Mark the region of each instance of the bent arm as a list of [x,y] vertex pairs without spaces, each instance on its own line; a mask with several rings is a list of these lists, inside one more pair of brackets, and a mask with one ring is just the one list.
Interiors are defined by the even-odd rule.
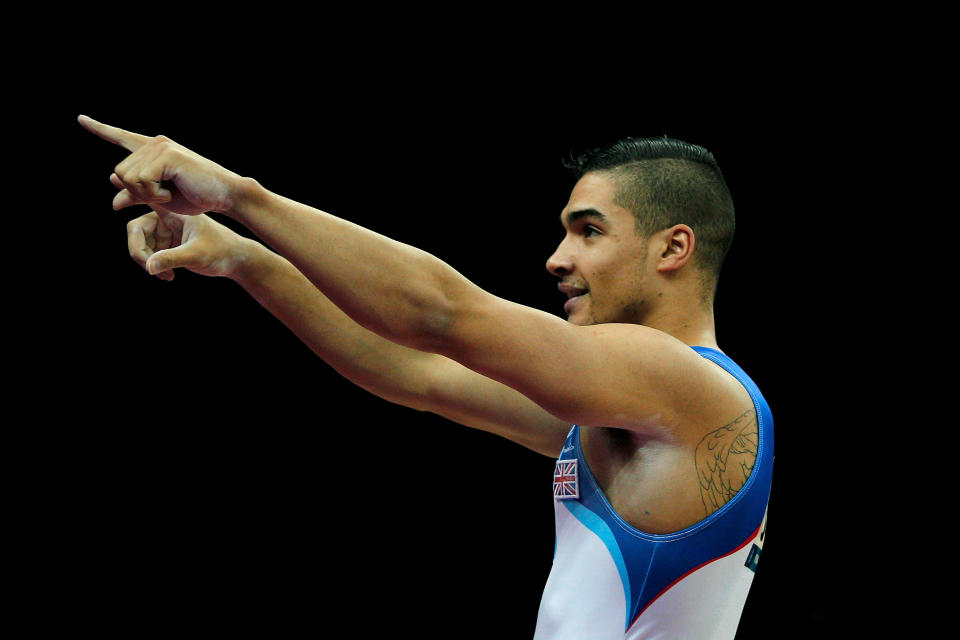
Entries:
[[441,415],[461,424],[500,435],[542,454],[554,457],[559,453],[570,425],[556,418],[513,389],[479,374],[441,355],[416,350],[390,341],[358,325],[326,297],[290,262],[255,242],[249,241],[247,257],[230,277],[291,330],[314,352],[344,377],[368,391],[393,403]]

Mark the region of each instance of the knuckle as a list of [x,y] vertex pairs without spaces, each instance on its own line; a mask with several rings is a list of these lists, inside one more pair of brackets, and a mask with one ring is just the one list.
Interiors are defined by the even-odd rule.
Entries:
[[151,216],[152,214],[147,214],[134,218],[127,222],[127,232],[143,232],[145,225],[150,223]]
[[128,186],[136,183],[136,175],[132,173],[129,168],[123,167],[118,167],[115,172],[121,182]]

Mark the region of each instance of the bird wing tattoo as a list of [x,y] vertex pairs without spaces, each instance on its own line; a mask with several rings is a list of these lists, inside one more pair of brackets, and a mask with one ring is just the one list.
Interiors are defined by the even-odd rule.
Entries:
[[730,500],[746,482],[756,461],[758,450],[758,428],[755,411],[750,409],[728,424],[707,434],[696,447],[695,460],[701,496],[706,515],[715,512]]

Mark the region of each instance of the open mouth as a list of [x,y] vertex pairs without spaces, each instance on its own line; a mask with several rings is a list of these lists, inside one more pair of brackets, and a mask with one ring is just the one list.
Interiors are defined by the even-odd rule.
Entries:
[[564,306],[564,310],[569,314],[578,306],[589,293],[589,289],[583,286],[561,283],[557,285],[561,292],[567,295],[568,299]]

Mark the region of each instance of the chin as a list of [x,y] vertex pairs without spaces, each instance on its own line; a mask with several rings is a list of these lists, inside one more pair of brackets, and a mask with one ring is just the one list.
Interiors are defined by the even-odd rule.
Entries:
[[567,321],[571,324],[579,326],[589,326],[597,323],[593,319],[589,314],[579,313],[575,313],[568,316]]

